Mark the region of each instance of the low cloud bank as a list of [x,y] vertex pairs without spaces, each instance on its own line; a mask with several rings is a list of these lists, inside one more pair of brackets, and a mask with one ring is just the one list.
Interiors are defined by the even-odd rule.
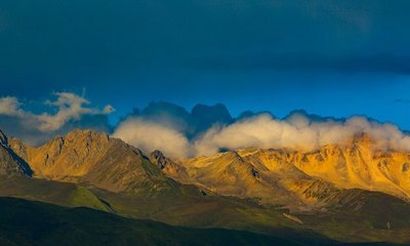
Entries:
[[190,155],[191,146],[186,137],[178,131],[174,129],[158,123],[137,118],[130,118],[119,125],[113,135],[113,136],[121,139],[126,142],[139,148],[148,153],[158,149],[165,152],[168,155],[172,157],[186,157]]
[[274,148],[283,148],[300,149],[306,151],[313,150],[327,144],[348,144],[357,135],[364,133],[368,134],[375,142],[376,148],[385,149],[410,150],[410,137],[404,134],[395,126],[391,124],[382,124],[371,121],[363,117],[354,117],[341,121],[330,120],[318,121],[311,120],[308,116],[300,114],[295,114],[284,120],[276,120],[267,115],[263,115],[244,120],[231,125],[220,128],[218,127],[211,129],[193,144],[198,154],[211,154],[216,152],[221,148],[226,148],[233,149],[247,147]]
[[118,137],[135,146],[148,152],[158,149],[173,157],[185,158],[197,155],[209,155],[217,152],[221,149],[233,149],[249,147],[268,148],[289,148],[307,151],[313,150],[327,144],[349,144],[353,137],[362,133],[366,133],[374,140],[376,149],[392,149],[404,151],[410,151],[410,137],[399,130],[397,126],[390,124],[385,124],[372,121],[364,117],[354,117],[341,121],[330,119],[319,119],[299,113],[295,113],[284,119],[274,119],[268,114],[263,114],[244,119],[228,125],[217,125],[210,128],[203,134],[194,139],[190,140],[181,132],[166,123],[145,121],[140,118],[131,118],[126,120],[116,129],[114,136]]

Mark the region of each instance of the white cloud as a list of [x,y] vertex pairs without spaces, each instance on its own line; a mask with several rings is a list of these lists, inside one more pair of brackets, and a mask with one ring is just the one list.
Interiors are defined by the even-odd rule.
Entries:
[[[102,117],[88,118],[87,122],[80,122],[84,116],[104,116],[109,114],[115,110],[111,105],[106,105],[102,110],[96,108],[90,107],[90,102],[86,99],[73,93],[63,92],[54,93],[55,99],[46,101],[44,107],[49,106],[54,113],[47,112],[35,113],[23,109],[24,105],[15,97],[4,97],[0,98],[0,127],[11,135],[17,136],[34,144],[36,144],[48,137],[56,134],[65,132],[73,127],[85,125],[91,128],[96,124],[102,125],[109,122],[102,122],[106,118]],[[75,123],[70,125],[67,123]]]
[[178,131],[170,127],[157,122],[148,121],[138,118],[130,118],[121,123],[115,131],[113,136],[119,138],[128,143],[148,153],[157,149],[172,157],[186,157],[190,155],[190,145],[186,137]]
[[376,148],[383,149],[410,150],[410,137],[402,132],[395,126],[391,124],[382,124],[370,121],[363,117],[352,117],[343,122],[331,120],[319,121],[313,121],[306,116],[301,114],[294,114],[286,120],[277,120],[273,119],[268,115],[263,115],[241,121],[225,127],[210,130],[194,143],[197,154],[211,154],[216,152],[221,148],[228,148],[233,149],[247,147],[274,148],[284,148],[301,149],[307,151],[313,150],[327,144],[348,144],[352,140],[354,136],[362,133],[366,133],[374,140]]
[[305,115],[296,113],[284,120],[277,120],[266,114],[245,119],[229,125],[212,127],[196,140],[190,141],[180,132],[166,123],[145,121],[141,119],[132,118],[125,121],[117,128],[114,135],[137,147],[149,152],[158,149],[169,155],[182,158],[197,155],[209,155],[217,152],[223,148],[234,149],[250,147],[267,148],[287,148],[310,151],[327,144],[350,144],[354,136],[363,133],[368,134],[374,141],[376,149],[390,149],[410,151],[410,137],[402,132],[395,126],[391,124],[383,124],[371,121],[363,117],[353,117],[343,121],[327,120],[313,120]]
[[60,92],[62,93],[56,93],[57,99],[56,101],[46,101],[47,104],[58,108],[58,112],[54,114],[44,113],[40,115],[35,115],[39,122],[38,129],[42,131],[53,131],[57,130],[70,120],[78,120],[83,115],[88,114],[99,113],[91,108],[84,107],[90,103],[84,98],[72,93]]
[[14,116],[18,116],[22,114],[23,112],[20,107],[21,107],[21,103],[19,101],[16,97],[2,97],[4,98],[0,98],[0,115]]
[[102,113],[105,114],[110,114],[116,111],[116,109],[111,105],[107,105],[103,108]]

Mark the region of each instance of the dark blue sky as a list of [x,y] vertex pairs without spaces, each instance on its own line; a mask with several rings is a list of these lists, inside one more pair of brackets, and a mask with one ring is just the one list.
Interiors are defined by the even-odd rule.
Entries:
[[0,8],[0,96],[16,96],[25,100],[46,100],[52,92],[64,90],[80,93],[85,89],[87,98],[98,105],[112,104],[117,110],[113,120],[137,107],[141,108],[152,101],[170,101],[189,108],[198,102],[210,104],[222,102],[236,115],[245,110],[270,110],[274,115],[283,116],[293,109],[303,109],[320,115],[343,117],[355,114],[362,114],[384,121],[397,122],[402,128],[410,129],[409,109],[410,103],[410,33],[408,29],[410,22],[410,1],[352,0],[337,1],[323,0],[290,1],[260,0],[120,0],[112,1],[90,0],[1,0]]

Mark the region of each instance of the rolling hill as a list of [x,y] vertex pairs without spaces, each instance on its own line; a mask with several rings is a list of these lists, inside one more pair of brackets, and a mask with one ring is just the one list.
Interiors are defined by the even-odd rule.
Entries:
[[[103,244],[114,245],[232,245],[244,244],[271,245],[277,244],[296,245],[305,245],[310,241],[300,241],[295,233],[295,238],[286,238],[248,232],[222,229],[196,229],[170,226],[159,222],[137,220],[133,220],[86,208],[65,208],[53,205],[10,198],[0,198],[0,240],[1,245],[99,245]],[[328,239],[322,242],[333,242]]]

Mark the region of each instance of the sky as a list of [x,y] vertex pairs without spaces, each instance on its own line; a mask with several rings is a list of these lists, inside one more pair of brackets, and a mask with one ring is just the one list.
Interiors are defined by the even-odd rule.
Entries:
[[[112,125],[135,108],[142,109],[152,101],[168,101],[190,109],[198,103],[209,104],[224,103],[234,117],[245,111],[270,111],[274,116],[283,117],[293,110],[303,109],[309,113],[323,116],[344,117],[362,115],[382,121],[396,123],[401,129],[410,130],[410,45],[410,34],[407,27],[410,23],[410,1],[354,0],[337,1],[327,0],[292,1],[278,0],[120,0],[112,1],[90,0],[1,0],[0,8],[0,98],[13,97],[5,101],[8,106],[13,99],[23,110],[12,114],[37,122],[41,126],[49,124],[60,127],[72,119],[79,119],[86,115],[109,121]],[[88,101],[74,111],[59,100],[68,100],[78,106],[82,99]],[[73,93],[79,97],[65,95],[60,93]],[[116,110],[106,111],[108,105]]]

